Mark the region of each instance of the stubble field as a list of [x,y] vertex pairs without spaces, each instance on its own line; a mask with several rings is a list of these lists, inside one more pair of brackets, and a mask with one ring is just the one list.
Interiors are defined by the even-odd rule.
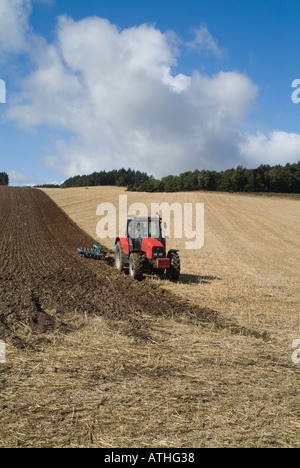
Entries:
[[[205,203],[205,242],[203,248],[197,251],[185,250],[185,240],[169,239],[169,246],[179,248],[182,262],[182,277],[177,285],[153,277],[139,283],[115,271],[109,262],[90,260],[77,256],[76,248],[96,241],[97,207],[101,202],[111,202],[117,207],[120,194],[126,194],[122,188],[45,189],[56,205],[41,190],[4,188],[0,189],[1,219],[0,277],[2,293],[0,301],[0,331],[7,346],[6,364],[0,364],[1,407],[0,446],[46,447],[299,447],[299,366],[292,361],[292,342],[299,337],[299,200],[213,193],[159,194],[128,194],[128,205],[135,202]],[[105,239],[102,246],[111,250],[113,242]]]

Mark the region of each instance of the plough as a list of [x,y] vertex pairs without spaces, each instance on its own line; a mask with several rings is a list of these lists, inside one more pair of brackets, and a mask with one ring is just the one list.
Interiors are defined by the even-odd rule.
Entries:
[[103,258],[103,257],[105,254],[98,245],[94,244],[92,249],[82,248],[78,248],[77,251],[78,253],[87,257],[90,258],[98,259]]

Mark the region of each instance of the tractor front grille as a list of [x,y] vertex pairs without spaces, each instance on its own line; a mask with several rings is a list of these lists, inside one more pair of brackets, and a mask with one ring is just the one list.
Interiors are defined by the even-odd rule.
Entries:
[[164,254],[164,250],[163,247],[153,247],[152,249],[152,253],[153,259],[161,258],[165,256]]

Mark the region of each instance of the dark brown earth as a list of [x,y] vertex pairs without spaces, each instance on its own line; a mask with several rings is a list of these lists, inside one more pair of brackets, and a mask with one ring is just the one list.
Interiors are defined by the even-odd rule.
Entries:
[[139,320],[139,316],[156,315],[172,316],[177,320],[191,320],[202,325],[231,328],[232,333],[251,335],[257,338],[265,338],[264,335],[224,320],[217,312],[206,308],[196,308],[184,303],[155,284],[134,281],[124,274],[116,271],[109,260],[97,260],[87,259],[77,254],[77,247],[92,246],[94,241],[67,217],[65,213],[41,190],[29,188],[0,187],[0,285],[1,289],[0,304],[0,338],[10,342],[19,348],[32,347],[44,334],[60,327],[61,331],[68,331],[68,316],[75,312],[85,314],[96,314],[113,321],[117,320],[124,321],[126,332],[140,339],[151,339],[151,333],[145,320]]

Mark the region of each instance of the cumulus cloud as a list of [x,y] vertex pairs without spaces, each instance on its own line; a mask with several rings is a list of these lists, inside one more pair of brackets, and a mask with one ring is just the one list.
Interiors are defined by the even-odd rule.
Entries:
[[66,176],[98,169],[125,166],[146,170],[159,176],[178,171],[207,165],[208,160],[214,166],[238,163],[237,143],[240,138],[236,122],[249,112],[253,100],[257,93],[257,88],[249,78],[238,72],[222,72],[212,77],[204,76],[196,72],[191,76],[173,73],[177,63],[177,58],[168,35],[163,34],[152,25],[146,25],[120,30],[105,19],[89,18],[76,22],[67,17],[61,17],[58,24],[56,42],[45,47],[38,60],[36,68],[23,82],[23,89],[9,110],[9,116],[24,126],[50,125],[68,130],[73,136],[68,142],[57,141],[53,153],[47,157],[46,163],[53,168],[58,168]]
[[19,53],[28,50],[28,35],[30,30],[28,21],[31,11],[31,4],[30,0],[1,0],[0,5],[0,57],[7,53]]
[[263,163],[272,165],[298,162],[300,158],[300,134],[290,133],[282,131],[273,131],[266,135],[260,132],[254,135],[246,135],[240,145],[240,149],[241,153],[251,166],[255,166]]
[[[65,178],[76,174],[89,173],[96,170],[129,167],[149,172],[159,177],[197,168],[222,169],[233,167],[246,161],[253,162],[260,157],[259,164],[268,159],[279,158],[278,141],[288,140],[290,151],[294,155],[295,147],[299,148],[299,136],[293,140],[294,147],[288,134],[278,135],[245,135],[241,133],[243,120],[251,111],[259,89],[249,77],[237,71],[226,72],[222,71],[212,76],[205,75],[196,71],[189,76],[177,71],[179,50],[176,46],[176,35],[164,34],[153,25],[145,24],[121,30],[107,20],[96,17],[75,21],[67,16],[59,17],[54,43],[48,44],[42,40],[39,47],[32,56],[34,69],[22,82],[20,91],[11,101],[8,111],[9,118],[28,128],[46,125],[64,131],[64,137],[54,142],[52,150],[45,159],[45,163]],[[198,32],[194,44],[218,53],[218,44],[214,41],[207,28],[203,26]]]

